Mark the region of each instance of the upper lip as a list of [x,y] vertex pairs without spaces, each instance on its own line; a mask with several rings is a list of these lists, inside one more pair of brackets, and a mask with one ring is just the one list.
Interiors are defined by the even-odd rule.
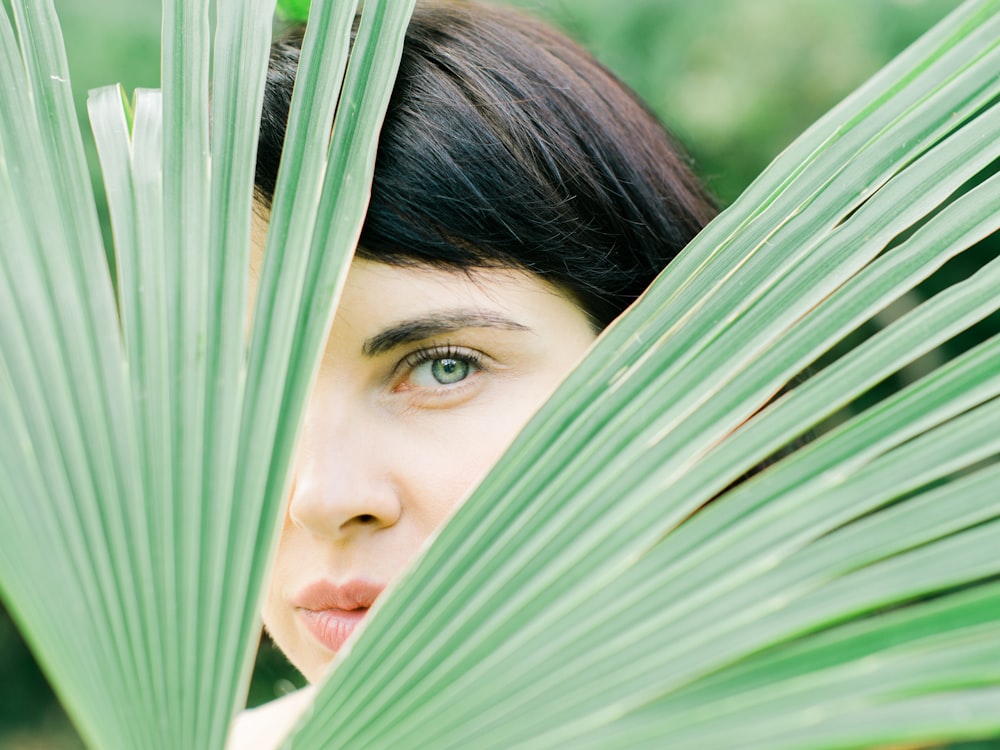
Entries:
[[299,592],[291,601],[292,605],[298,608],[313,611],[341,610],[346,611],[370,608],[376,599],[383,591],[385,585],[359,579],[346,582],[339,585],[327,580],[320,580],[309,585]]

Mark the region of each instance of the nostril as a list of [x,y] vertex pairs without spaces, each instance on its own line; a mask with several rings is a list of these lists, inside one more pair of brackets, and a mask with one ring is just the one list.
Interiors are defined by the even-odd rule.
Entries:
[[356,517],[356,519],[359,522],[363,524],[370,524],[376,521],[375,515],[367,514],[362,514]]

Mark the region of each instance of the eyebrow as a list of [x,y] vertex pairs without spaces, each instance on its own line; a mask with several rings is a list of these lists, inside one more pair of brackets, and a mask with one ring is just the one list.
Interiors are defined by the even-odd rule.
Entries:
[[366,357],[373,357],[391,350],[401,345],[470,328],[493,328],[516,331],[531,331],[529,327],[496,313],[473,310],[458,310],[454,311],[434,313],[402,321],[387,328],[365,340],[362,351]]

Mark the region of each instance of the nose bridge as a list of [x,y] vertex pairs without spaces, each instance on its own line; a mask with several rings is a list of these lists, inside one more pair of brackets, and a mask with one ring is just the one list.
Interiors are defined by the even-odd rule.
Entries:
[[384,450],[380,450],[379,422],[363,412],[356,402],[353,406],[343,403],[337,405],[327,404],[320,409],[321,418],[308,419],[296,468],[294,489],[289,504],[289,520],[317,536],[335,538],[361,530],[383,528],[393,525],[401,514],[401,502],[391,478],[389,457]]

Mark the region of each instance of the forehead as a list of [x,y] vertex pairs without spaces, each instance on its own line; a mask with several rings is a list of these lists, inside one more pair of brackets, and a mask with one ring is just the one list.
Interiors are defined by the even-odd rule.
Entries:
[[577,306],[555,287],[533,274],[513,269],[470,269],[452,270],[418,265],[398,266],[356,257],[352,262],[334,324],[336,328],[346,326],[370,335],[372,331],[430,315],[446,316],[456,314],[479,318],[485,321],[506,320],[527,328],[535,328],[544,323],[558,327],[560,321],[582,314]]

